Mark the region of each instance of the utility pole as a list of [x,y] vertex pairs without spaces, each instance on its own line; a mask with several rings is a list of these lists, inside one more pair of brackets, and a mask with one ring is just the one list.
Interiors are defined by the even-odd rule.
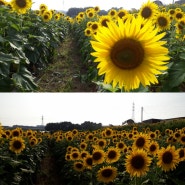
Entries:
[[143,107],[141,107],[141,122],[143,122]]
[[132,110],[132,119],[135,123],[135,105],[133,101]]
[[42,127],[44,124],[44,118],[42,114]]

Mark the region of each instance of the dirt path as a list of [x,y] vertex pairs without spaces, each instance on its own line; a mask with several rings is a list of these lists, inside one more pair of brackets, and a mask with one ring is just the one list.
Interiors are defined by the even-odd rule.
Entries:
[[82,63],[80,56],[80,53],[78,52],[77,45],[72,37],[68,36],[61,44],[62,45],[58,48],[56,56],[53,63],[49,65],[47,69],[43,72],[43,74],[39,76],[37,82],[36,82],[39,86],[39,92],[96,92],[96,85],[92,83],[84,83],[81,77],[87,73],[87,69],[85,67]]
[[54,159],[50,154],[47,154],[43,160],[42,161],[40,165],[40,170],[38,172],[36,179],[36,184],[34,185],[62,185],[61,181],[60,183],[60,177],[59,179],[58,172],[56,170]]

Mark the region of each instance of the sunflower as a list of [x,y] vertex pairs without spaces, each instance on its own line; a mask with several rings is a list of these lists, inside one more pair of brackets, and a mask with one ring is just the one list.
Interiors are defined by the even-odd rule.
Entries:
[[105,139],[98,139],[96,142],[98,146],[98,147],[103,149],[106,145],[106,143],[107,143]]
[[173,17],[175,16],[175,10],[173,9],[169,9],[168,12],[169,15]]
[[21,14],[24,14],[31,8],[32,4],[32,0],[11,0],[11,2],[10,2],[12,7],[14,11],[16,11]]
[[58,21],[59,21],[61,16],[60,13],[58,13],[54,15],[55,20]]
[[90,27],[93,33],[96,33],[99,27],[99,23],[95,21],[94,23],[93,21]]
[[150,0],[147,1],[149,2],[144,3],[141,7],[138,14],[145,19],[153,19],[156,15],[158,12],[158,5],[152,2],[150,2]]
[[152,159],[146,155],[148,154],[143,150],[142,149],[140,150],[135,150],[128,155],[126,156],[125,167],[126,165],[126,170],[130,175],[131,176],[135,176],[140,177],[146,175],[147,171],[149,171],[149,167],[151,163]]
[[92,154],[93,164],[100,164],[104,162],[105,154],[105,152],[104,151],[99,149],[95,149]]
[[117,16],[122,19],[124,16],[128,14],[128,11],[123,9],[121,9],[117,12]]
[[90,134],[87,134],[86,139],[88,141],[93,141],[93,139],[94,135],[92,133],[88,133]]
[[91,29],[90,28],[86,28],[84,31],[85,36],[89,36],[87,37],[92,36],[93,33]]
[[158,142],[154,141],[152,141],[148,146],[148,152],[153,155],[156,156],[159,149],[159,145]]
[[99,6],[95,6],[94,8],[95,12],[99,12],[100,11],[100,7]]
[[65,156],[65,160],[68,161],[72,160],[71,159],[71,155],[67,153]]
[[83,160],[84,164],[87,169],[92,169],[93,160],[91,155],[87,155]]
[[110,22],[111,21],[111,17],[107,15],[103,15],[99,17],[99,20],[100,26],[108,27],[107,22]]
[[117,11],[115,9],[111,9],[108,11],[108,15],[113,19],[117,17]]
[[72,151],[70,158],[73,160],[79,160],[80,158],[80,152],[78,151],[74,151],[73,153]]
[[185,145],[185,134],[182,134],[179,141],[180,141],[181,144]]
[[179,11],[175,12],[175,15],[174,16],[176,20],[180,20],[180,19],[184,18],[184,12],[180,12]]
[[126,144],[122,141],[116,143],[116,147],[121,151],[123,151],[126,146]]
[[113,163],[118,161],[120,157],[121,156],[120,151],[118,148],[110,147],[109,147],[106,153],[106,162],[109,163]]
[[32,147],[36,145],[38,142],[37,138],[33,137],[30,139],[29,140],[30,147],[31,145]]
[[0,7],[2,5],[6,6],[7,4],[8,3],[4,0],[0,0]]
[[171,21],[167,13],[163,12],[159,12],[161,13],[158,13],[155,19],[156,26],[158,27],[159,31],[169,30],[170,29]]
[[17,137],[21,136],[20,130],[16,128],[17,129],[13,129],[11,132],[11,137]]
[[42,10],[47,10],[48,9],[47,5],[43,4],[40,4],[39,9]]
[[78,161],[76,162],[74,162],[74,170],[80,172],[82,172],[83,171],[85,167],[83,163]]
[[48,10],[44,11],[44,13],[42,15],[42,19],[43,17],[44,22],[47,22],[51,20],[52,18],[52,12]]
[[177,150],[179,157],[179,161],[184,161],[185,159],[185,148],[181,148],[177,149]]
[[184,39],[185,27],[185,18],[181,18],[183,19],[178,20],[175,25],[176,27],[176,33],[179,35],[177,37],[181,36],[181,34]]
[[81,142],[80,145],[80,149],[82,150],[86,150],[87,146],[87,143],[83,142]]
[[109,138],[113,136],[113,130],[110,128],[106,128],[104,131],[105,137]]
[[124,87],[125,91],[136,89],[139,87],[140,83],[144,86],[150,85],[152,83],[154,84],[158,82],[156,75],[161,74],[161,70],[166,70],[168,67],[165,65],[168,63],[163,61],[169,60],[168,53],[168,49],[163,46],[167,42],[159,40],[164,37],[165,33],[158,34],[158,28],[157,30],[149,20],[141,27],[143,20],[140,16],[136,18],[132,17],[131,19],[127,19],[125,23],[120,19],[118,17],[118,25],[112,21],[107,23],[108,27],[102,27],[98,29],[97,33],[94,37],[96,41],[91,41],[91,45],[95,51],[90,54],[96,58],[94,62],[99,62],[98,66],[99,70],[98,74],[101,75],[105,74],[104,79],[104,83],[109,83],[113,82],[113,88],[118,84],[120,89]]
[[167,148],[161,147],[163,148],[158,151],[158,156],[157,154],[158,160],[157,165],[162,168],[165,172],[167,171],[174,170],[176,167],[179,161],[179,155],[176,149],[175,150],[175,146],[168,145]]
[[147,134],[139,133],[141,134],[136,135],[134,139],[133,148],[134,149],[144,149],[148,148],[149,142],[150,142],[149,137]]
[[20,137],[13,137],[13,138],[9,143],[9,149],[15,153],[18,154],[22,152],[25,148],[25,142],[24,144],[25,141]]
[[107,167],[102,167],[99,171],[98,169],[97,176],[97,180],[100,182],[107,183],[111,182],[116,178],[117,174],[117,169],[116,167],[106,166]]
[[86,13],[86,14],[88,18],[93,18],[96,14],[94,10],[92,10]]
[[80,154],[80,158],[82,159],[88,156],[89,154],[89,152],[84,150],[84,152],[83,150]]

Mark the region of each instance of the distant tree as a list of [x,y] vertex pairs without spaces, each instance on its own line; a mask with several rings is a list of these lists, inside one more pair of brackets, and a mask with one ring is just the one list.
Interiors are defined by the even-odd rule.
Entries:
[[84,8],[72,8],[68,9],[68,11],[66,13],[67,16],[73,17],[77,16],[79,12],[83,12],[84,10]]
[[185,4],[185,0],[177,0],[179,1],[175,1],[175,4]]
[[85,122],[81,124],[81,129],[84,130],[94,130],[99,129],[103,126],[102,125],[101,123],[97,124],[93,122],[87,121],[85,121]]
[[163,6],[163,3],[161,1],[157,0],[153,2],[159,6]]

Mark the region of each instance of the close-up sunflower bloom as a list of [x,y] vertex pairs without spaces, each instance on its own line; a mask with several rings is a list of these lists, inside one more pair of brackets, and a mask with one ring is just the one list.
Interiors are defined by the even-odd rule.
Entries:
[[10,3],[12,7],[13,10],[21,14],[25,14],[31,7],[32,5],[32,1],[30,0],[12,0]]
[[139,133],[141,134],[137,134],[134,139],[133,148],[136,149],[147,149],[150,141],[149,136],[147,134]]
[[129,176],[136,177],[140,177],[146,175],[149,170],[149,167],[151,163],[152,159],[149,157],[148,157],[146,152],[142,149],[140,150],[135,150],[128,155],[127,154],[125,164],[126,168],[126,171],[131,175]]
[[102,167],[97,173],[97,180],[100,182],[107,183],[111,182],[116,178],[117,174],[117,169],[116,167],[108,166],[104,166],[106,167]]
[[12,138],[14,139],[10,140],[9,145],[9,149],[13,152],[17,154],[21,153],[25,148],[25,141],[20,137],[14,137]]
[[109,147],[106,153],[106,162],[108,163],[112,163],[116,162],[120,159],[121,153],[120,155],[120,150],[118,148],[110,147]]
[[93,37],[96,39],[91,41],[91,44],[94,50],[91,55],[97,58],[93,62],[99,62],[97,67],[99,70],[97,75],[104,75],[104,83],[108,84],[112,83],[114,89],[118,84],[118,87],[127,91],[133,90],[139,88],[140,84],[141,84],[145,87],[153,84],[157,84],[158,82],[157,76],[164,71],[168,69],[166,60],[169,60],[168,49],[164,46],[167,42],[160,40],[165,36],[165,32],[158,34],[158,30],[151,21],[148,21],[143,24],[143,20],[140,16],[136,18],[132,16],[124,22],[118,17],[118,24],[112,21],[107,22],[108,27],[103,27],[99,28],[96,35]]
[[84,163],[77,161],[78,162],[74,162],[74,170],[80,172],[82,172],[84,169],[85,168]]
[[92,154],[93,164],[100,164],[104,162],[105,154],[105,152],[103,150],[95,149]]
[[174,170],[178,164],[179,162],[179,156],[178,152],[175,148],[175,146],[168,145],[168,147],[166,148],[161,148],[158,152],[158,156],[157,154],[158,160],[157,165],[162,168],[162,170],[166,172],[172,170]]

